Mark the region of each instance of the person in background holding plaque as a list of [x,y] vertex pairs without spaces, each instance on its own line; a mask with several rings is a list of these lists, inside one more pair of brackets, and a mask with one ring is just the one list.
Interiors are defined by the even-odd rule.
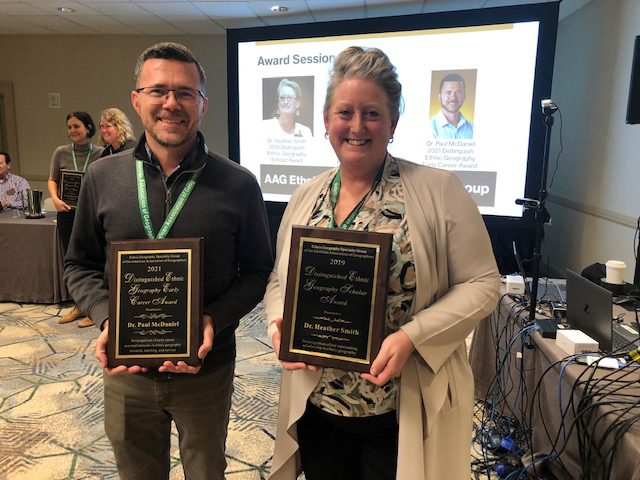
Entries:
[[27,191],[30,187],[26,179],[10,172],[11,164],[11,158],[8,152],[0,151],[0,211],[4,208],[21,208],[23,201],[22,194]]
[[[60,198],[62,170],[70,170],[78,172],[85,172],[88,166],[101,156],[103,148],[93,144],[91,140],[97,130],[92,117],[86,112],[78,111],[69,113],[66,118],[67,134],[72,143],[57,147],[52,157],[48,182],[48,190],[57,211],[57,227],[62,244],[63,252],[66,256],[75,216],[75,210]],[[80,319],[78,326],[82,328],[93,325],[92,319],[84,315],[81,309],[75,304],[71,310],[59,319],[57,323],[64,324]]]
[[308,480],[394,479],[411,480],[469,479],[473,396],[473,380],[466,353],[465,340],[480,320],[494,311],[499,293],[499,276],[486,228],[473,200],[454,173],[423,166],[390,156],[386,145],[392,141],[401,109],[401,87],[394,67],[382,50],[350,47],[338,55],[329,81],[324,108],[325,132],[341,164],[297,188],[288,205],[278,233],[276,262],[264,297],[269,334],[277,354],[279,350],[292,224],[393,233],[386,317],[386,336],[369,372],[364,374],[284,361],[271,480],[295,480],[300,466]]
[[105,146],[103,151],[100,157],[105,157],[121,151],[133,148],[136,146],[135,138],[132,125],[126,115],[120,110],[116,108],[109,108],[101,111],[99,126],[102,140]]
[[[224,450],[232,395],[235,360],[235,331],[240,321],[262,298],[273,263],[265,206],[257,180],[248,170],[208,149],[199,128],[208,105],[204,70],[190,50],[177,43],[159,43],[145,50],[138,59],[135,70],[136,87],[131,94],[131,101],[144,126],[144,132],[134,150],[124,151],[98,161],[90,167],[84,180],[69,251],[65,260],[65,279],[71,293],[102,330],[96,342],[96,357],[104,368],[105,429],[114,451],[121,480],[169,479],[171,420],[177,425],[182,463],[186,479],[223,480],[226,463]],[[107,368],[108,331],[110,327],[107,252],[112,240],[148,239],[151,247],[166,226],[168,238],[204,237],[203,342],[198,351],[201,367],[167,361],[155,370],[138,366]],[[150,222],[143,222],[143,213],[148,211]]]

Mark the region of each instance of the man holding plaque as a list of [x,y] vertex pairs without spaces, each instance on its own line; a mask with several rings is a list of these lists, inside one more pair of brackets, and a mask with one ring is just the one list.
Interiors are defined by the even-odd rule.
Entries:
[[[145,129],[136,148],[97,161],[88,169],[83,185],[69,251],[65,263],[65,277],[73,297],[102,330],[96,342],[96,356],[104,368],[105,429],[114,451],[121,480],[169,479],[171,421],[176,423],[185,478],[223,479],[226,466],[224,451],[231,399],[235,360],[235,331],[240,319],[260,300],[273,263],[263,200],[256,179],[241,166],[208,150],[203,137],[198,130],[208,105],[205,89],[205,72],[189,49],[176,43],[160,43],[145,50],[139,57],[135,70],[136,87],[130,99]],[[168,310],[162,304],[173,303],[172,291],[186,284],[167,280],[164,284],[154,285],[155,278],[184,278],[174,272],[165,272],[159,253],[165,241],[182,243],[203,238],[203,262],[202,297],[194,293],[187,301],[194,310],[202,302],[202,343],[197,350],[198,363],[160,359],[158,368],[134,364],[130,359],[113,367],[118,361],[106,353],[114,348],[109,334],[116,330],[121,337],[125,333],[109,309],[110,284],[145,278],[150,282],[139,281],[128,289],[115,316],[125,313],[127,307],[151,304],[164,317],[162,327],[186,320],[182,318],[166,319]],[[129,243],[137,258],[136,273],[122,278],[117,274],[126,264],[108,259],[110,246]],[[140,261],[147,253],[154,260],[146,265]],[[156,320],[143,320],[142,325]]]
[[[386,149],[392,140],[400,114],[401,88],[394,66],[381,50],[350,47],[337,56],[326,93],[324,112],[326,135],[341,164],[301,186],[293,195],[286,210],[278,234],[276,264],[265,293],[265,309],[274,348],[284,362],[271,480],[295,480],[302,469],[307,480],[414,480],[469,479],[473,396],[473,379],[467,358],[465,340],[480,320],[495,309],[499,293],[499,277],[486,228],[475,204],[455,174],[393,157]],[[366,315],[358,314],[352,304],[367,294],[364,269],[361,265],[370,243],[367,239],[359,248],[357,231],[392,235],[385,309],[381,317],[385,337],[367,372],[324,363],[327,357],[346,357],[357,338],[366,335]],[[293,320],[293,329],[307,333],[299,344],[284,325],[292,316],[289,304],[311,312]],[[289,299],[296,289],[319,300],[312,310]],[[289,281],[292,269],[302,270],[306,276],[298,285]],[[298,241],[301,224],[305,226],[312,241]],[[319,360],[314,360],[312,350],[320,345]],[[296,356],[302,351],[307,353],[303,362]],[[296,256],[302,259],[298,264],[288,260]],[[338,229],[345,234],[330,235]],[[353,247],[344,239],[352,237]]]

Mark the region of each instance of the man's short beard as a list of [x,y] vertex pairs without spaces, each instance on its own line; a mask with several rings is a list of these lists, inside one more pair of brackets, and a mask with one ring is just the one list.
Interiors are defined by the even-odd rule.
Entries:
[[161,139],[152,131],[149,132],[154,140],[163,147],[168,148],[173,148],[183,146],[194,138],[198,130],[196,130],[189,136],[185,137],[177,142],[168,142]]

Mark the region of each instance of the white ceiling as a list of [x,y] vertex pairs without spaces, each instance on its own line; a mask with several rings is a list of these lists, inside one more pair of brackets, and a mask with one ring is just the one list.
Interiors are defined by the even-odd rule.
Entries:
[[[546,0],[252,0],[248,1],[238,0],[212,1],[199,0],[0,0],[0,35],[95,35],[109,34],[132,35],[198,35],[225,34],[225,29],[376,17],[505,6],[509,5],[541,3]],[[564,0],[560,5],[560,18],[563,18],[592,0]],[[276,15],[270,9],[275,4],[289,8],[288,13]],[[61,13],[57,7],[67,7],[73,9],[74,13]]]

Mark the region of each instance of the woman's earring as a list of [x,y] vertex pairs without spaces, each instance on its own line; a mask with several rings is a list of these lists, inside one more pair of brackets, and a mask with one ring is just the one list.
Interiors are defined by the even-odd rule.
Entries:
[[393,143],[394,139],[393,136],[389,138],[388,142],[389,144]]
[[328,139],[329,137],[328,131],[327,133],[326,131],[324,135],[325,139]]

